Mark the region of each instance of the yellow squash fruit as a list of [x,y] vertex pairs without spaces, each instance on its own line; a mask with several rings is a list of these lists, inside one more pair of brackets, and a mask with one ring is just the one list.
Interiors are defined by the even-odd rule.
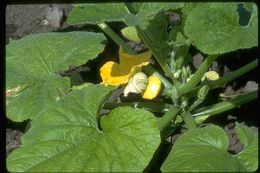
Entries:
[[159,93],[161,89],[162,82],[161,81],[158,77],[154,76],[150,76],[148,79],[148,83],[145,90],[142,95],[142,98],[150,100],[155,98]]

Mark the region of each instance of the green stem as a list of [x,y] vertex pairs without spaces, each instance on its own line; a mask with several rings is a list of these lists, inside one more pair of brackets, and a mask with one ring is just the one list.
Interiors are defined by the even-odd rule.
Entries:
[[215,81],[212,81],[209,85],[211,88],[212,89],[222,86],[222,85],[231,81],[243,75],[248,72],[257,67],[258,63],[258,59],[255,59],[255,60],[242,67],[237,70],[232,72],[226,76],[222,77],[219,79]]
[[203,102],[203,100],[196,100],[190,107],[188,111],[189,112],[196,108],[197,106]]
[[201,108],[196,111],[195,112],[192,116],[203,116],[208,115],[210,116],[218,114],[234,108],[251,101],[257,98],[258,96],[258,90],[251,92],[247,94],[245,94],[241,96],[239,96],[231,100],[222,102],[212,105]]
[[144,66],[143,69],[144,73],[145,71],[150,77],[150,75],[157,76],[161,80],[165,87],[166,88],[172,87],[173,85],[163,76],[150,65],[146,66]]
[[189,81],[189,82],[186,83],[181,89],[181,93],[184,94],[189,92],[192,91],[201,80],[201,79],[205,72],[209,69],[213,62],[217,57],[217,55],[211,55],[207,57],[200,66],[199,68],[194,74]]
[[170,110],[172,106],[171,104],[167,104],[162,102],[130,102],[120,103],[116,103],[106,102],[103,107],[103,109],[106,109],[111,110],[117,107],[124,106],[129,106],[135,108],[142,108],[149,111],[154,112],[164,113],[169,111]]
[[118,46],[123,46],[121,47],[125,50],[124,51],[130,54],[134,54],[132,55],[138,54],[128,46],[123,39],[116,34],[109,26],[104,23],[101,23],[97,25],[114,41]]
[[[215,81],[212,81],[208,82],[208,84],[210,87],[210,89],[214,89],[220,87],[225,84],[230,82],[236,79],[250,71],[257,67],[258,63],[258,59],[255,59],[255,60],[240,68],[223,77],[222,77]],[[190,97],[195,96],[198,91],[202,86],[200,85],[192,90],[189,94]]]
[[185,127],[186,126],[188,130],[197,128],[195,120],[193,118],[189,112],[187,112],[181,115],[185,123]]
[[161,132],[162,131],[163,131],[165,127],[167,127],[168,124],[174,119],[175,119],[181,108],[180,107],[172,106],[168,112],[161,118],[159,119],[158,124]]
[[167,126],[160,132],[161,138],[163,140],[167,139],[170,135],[172,135],[175,131],[179,129],[181,125],[177,125],[171,124]]

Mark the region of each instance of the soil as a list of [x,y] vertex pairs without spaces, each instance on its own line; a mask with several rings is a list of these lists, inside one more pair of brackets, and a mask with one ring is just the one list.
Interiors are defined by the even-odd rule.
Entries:
[[68,25],[65,21],[69,11],[72,9],[72,5],[55,4],[50,5],[8,5],[6,9],[6,39],[8,42],[8,38],[17,39],[30,34],[50,32],[53,31],[58,31],[68,27]]
[[[18,39],[30,34],[50,32],[69,31],[73,29],[81,30],[85,27],[71,27],[66,23],[66,19],[72,7],[71,5],[61,4],[43,5],[9,5],[6,9],[6,45],[8,42],[9,38],[14,39]],[[214,122],[218,122],[220,126],[224,128],[230,140],[230,144],[228,148],[228,151],[233,154],[240,152],[243,148],[243,146],[237,138],[234,129],[234,123],[237,119],[248,122],[251,125],[258,127],[256,119],[258,112],[256,111],[257,101],[253,101],[240,107],[242,108],[226,112],[231,116],[218,116],[222,119],[213,118]],[[7,119],[6,140],[6,157],[15,149],[20,147],[21,143],[21,137],[24,133],[27,122],[19,123],[15,123]],[[118,47],[109,42],[103,54],[101,54],[97,61],[90,61],[83,68],[72,68],[64,73],[63,75],[70,75],[77,69],[83,80],[86,74],[96,74],[101,64],[103,63],[101,59],[105,56],[114,60],[113,58]],[[257,72],[255,69],[236,82],[234,82],[225,88],[221,89],[226,95],[231,95],[252,90],[257,84],[252,81],[256,81]],[[251,61],[253,56],[244,59],[242,64],[240,60],[237,66],[234,64],[234,58],[225,58],[225,61],[221,60],[215,63],[211,68],[219,70],[224,75],[234,70]],[[115,102],[124,101],[122,98],[122,88],[115,91],[108,101]],[[202,55],[197,55],[195,50],[190,50],[195,52],[194,54],[197,59],[194,58],[194,68],[196,69],[202,61]],[[168,141],[173,144],[180,135],[181,134],[177,134],[170,137]],[[236,58],[241,60],[241,56],[249,55],[242,51],[235,55]],[[134,49],[141,52],[141,49],[145,49],[144,45],[139,45]],[[101,80],[95,78],[88,82],[96,83]],[[94,26],[90,26],[90,30],[99,30]],[[252,80],[250,86],[246,86],[248,80]],[[103,114],[107,113],[104,109]],[[135,46],[131,43],[128,43],[132,46]],[[254,49],[253,51],[254,55],[256,54]],[[227,56],[233,56],[231,53]],[[249,62],[244,62],[245,59]],[[107,49],[108,46],[111,49]]]
[[10,129],[6,129],[6,155],[8,156],[14,149],[19,148],[19,147],[21,144],[21,137],[23,133],[17,130]]

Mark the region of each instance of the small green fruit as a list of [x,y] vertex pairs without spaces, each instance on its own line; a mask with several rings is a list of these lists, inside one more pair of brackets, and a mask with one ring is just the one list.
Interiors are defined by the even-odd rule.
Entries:
[[140,42],[141,44],[141,40],[138,35],[136,28],[132,26],[128,27],[127,27],[121,30],[122,35],[128,39],[129,40],[139,44]]

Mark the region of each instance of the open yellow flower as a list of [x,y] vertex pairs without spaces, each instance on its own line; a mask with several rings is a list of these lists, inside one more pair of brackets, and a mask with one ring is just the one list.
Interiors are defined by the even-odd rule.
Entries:
[[100,69],[100,73],[102,80],[102,84],[109,86],[107,85],[117,86],[128,83],[128,82],[133,75],[138,72],[141,71],[141,67],[149,64],[149,60],[151,56],[151,52],[149,51],[136,55],[129,54],[124,52],[122,48],[120,46],[119,53],[119,64],[115,62],[111,61],[105,63]]

